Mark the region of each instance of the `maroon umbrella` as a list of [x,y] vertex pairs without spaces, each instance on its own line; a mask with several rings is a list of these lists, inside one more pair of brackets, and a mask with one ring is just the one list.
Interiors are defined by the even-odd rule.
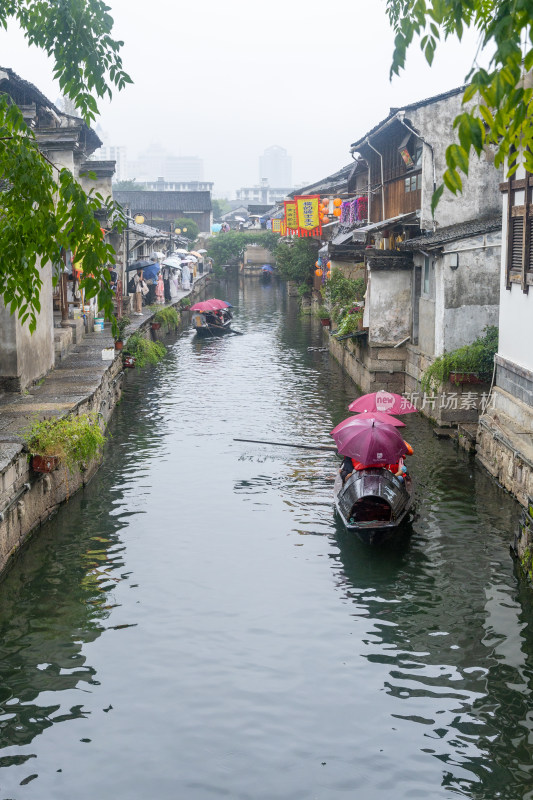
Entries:
[[198,302],[193,305],[190,310],[193,311],[203,312],[221,310],[229,307],[229,303],[225,301],[214,298],[207,300]]
[[405,423],[387,414],[375,411],[377,412],[364,412],[347,418],[341,422],[331,431],[331,435],[335,434],[343,428],[359,425],[364,421],[368,419],[374,419],[379,422],[391,425],[395,427],[405,427]]
[[375,420],[369,419],[356,425],[343,428],[333,436],[338,448],[339,453],[357,460],[363,464],[374,465],[385,465],[395,463],[408,452],[403,438],[396,428],[386,423],[380,423]]
[[372,412],[377,411],[390,414],[398,414],[413,413],[417,411],[416,407],[404,397],[400,395],[381,390],[377,392],[364,395],[351,403],[348,407],[350,411],[357,412]]

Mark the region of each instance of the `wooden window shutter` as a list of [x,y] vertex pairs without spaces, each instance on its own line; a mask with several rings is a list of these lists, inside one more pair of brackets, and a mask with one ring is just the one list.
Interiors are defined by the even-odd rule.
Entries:
[[[508,196],[507,221],[507,250],[506,273],[506,288],[510,290],[513,283],[519,283],[526,294],[529,290],[529,284],[533,282],[533,207],[529,202],[531,192],[530,185],[530,175],[526,172],[525,179],[516,179],[511,177],[506,185],[501,186],[502,191],[506,191]],[[518,191],[522,196],[515,196]],[[518,199],[520,204],[514,205]]]
[[533,272],[533,216],[528,216],[529,236],[529,248],[528,257],[529,255],[528,270]]
[[511,218],[510,245],[510,259],[509,268],[514,272],[522,273],[523,261],[524,231],[524,217],[520,216]]

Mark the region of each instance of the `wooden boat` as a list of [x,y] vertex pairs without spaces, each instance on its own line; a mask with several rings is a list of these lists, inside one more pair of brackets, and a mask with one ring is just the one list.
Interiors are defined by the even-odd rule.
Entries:
[[338,474],[334,486],[336,508],[347,530],[356,534],[361,541],[370,544],[377,544],[390,538],[397,533],[401,525],[407,518],[413,502],[413,489],[411,477],[407,474],[402,482],[385,468],[370,468],[354,472],[344,485],[341,478]]
[[198,312],[193,312],[192,317],[192,324],[198,336],[203,337],[220,336],[231,331],[231,325],[232,319],[230,315],[225,315],[223,320],[218,319],[215,315],[209,312],[204,313]]

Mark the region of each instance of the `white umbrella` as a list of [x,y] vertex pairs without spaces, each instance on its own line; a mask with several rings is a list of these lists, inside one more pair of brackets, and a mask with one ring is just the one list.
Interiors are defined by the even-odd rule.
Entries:
[[239,222],[244,222],[246,221],[245,218],[244,218],[240,216],[236,216],[234,219]]
[[189,256],[184,259],[187,262],[193,262],[197,263],[198,259],[192,256]]
[[199,249],[197,252],[201,254],[202,254],[209,252],[205,249]]
[[188,254],[189,251],[185,249],[175,249],[172,255],[175,254]]
[[170,256],[166,258],[162,261],[162,266],[168,266],[174,268],[181,268],[181,259],[177,256]]

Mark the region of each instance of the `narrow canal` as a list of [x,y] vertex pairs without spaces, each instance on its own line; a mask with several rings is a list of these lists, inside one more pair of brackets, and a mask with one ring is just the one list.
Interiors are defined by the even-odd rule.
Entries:
[[315,443],[346,415],[355,388],[323,350],[318,321],[300,317],[279,286],[266,286],[250,281],[221,290],[236,307],[236,326],[246,334],[199,342],[187,331],[171,342],[167,359],[156,368],[127,376],[124,398],[112,421],[106,462],[85,492],[72,498],[32,543],[0,586],[0,800],[134,800],[151,797],[161,800],[317,800],[461,797],[516,800],[533,797],[533,605],[531,592],[518,583],[508,549],[518,514],[516,506],[469,457],[432,435],[429,423],[410,414],[404,434],[416,449],[410,465],[418,483],[418,516],[409,535],[393,546],[370,550],[344,533],[332,512],[332,481],[337,462],[332,454],[233,442],[234,436]]

